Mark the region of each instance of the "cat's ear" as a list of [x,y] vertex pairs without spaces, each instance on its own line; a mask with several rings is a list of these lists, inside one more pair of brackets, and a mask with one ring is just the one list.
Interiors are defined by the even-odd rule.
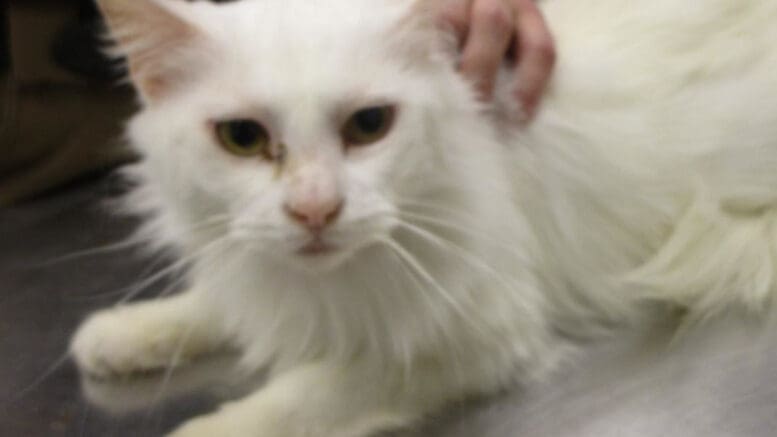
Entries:
[[164,97],[172,92],[196,71],[191,64],[192,58],[186,54],[200,37],[198,30],[190,23],[167,7],[155,0],[96,0],[105,19],[119,55],[126,57],[131,79],[145,101],[152,102]]

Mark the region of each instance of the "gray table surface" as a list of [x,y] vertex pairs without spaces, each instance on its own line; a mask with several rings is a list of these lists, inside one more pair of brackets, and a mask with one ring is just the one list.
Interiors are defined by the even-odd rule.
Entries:
[[[736,315],[727,315],[676,340],[660,326],[618,333],[611,339],[586,346],[583,355],[546,381],[517,388],[505,394],[451,409],[430,420],[423,428],[405,434],[415,437],[610,436],[730,436],[777,437],[777,338],[763,335],[764,329]],[[158,436],[188,416],[209,410],[214,404],[210,395],[184,396],[170,402],[159,402],[128,415],[108,415],[85,402],[74,366],[63,356],[69,337],[80,320],[93,309],[110,305],[142,278],[159,269],[162,261],[144,259],[128,249],[81,256],[68,256],[81,250],[108,245],[127,235],[136,224],[131,219],[112,217],[99,204],[120,192],[116,179],[109,176],[86,181],[16,207],[0,210],[0,436]],[[167,278],[148,287],[139,297],[152,297],[166,288],[174,278]],[[107,397],[120,396],[109,391]]]

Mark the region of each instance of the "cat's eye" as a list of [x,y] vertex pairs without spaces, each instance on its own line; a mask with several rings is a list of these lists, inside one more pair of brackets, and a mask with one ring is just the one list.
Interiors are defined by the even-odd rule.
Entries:
[[359,146],[368,145],[377,142],[387,135],[392,126],[395,115],[395,108],[389,105],[365,108],[360,110],[351,115],[342,128],[341,133],[344,141],[347,146]]
[[228,151],[236,155],[245,157],[256,156],[260,155],[267,159],[274,159],[271,147],[271,143],[269,135],[266,129],[259,123],[253,120],[247,119],[238,119],[216,122],[215,127],[216,135],[222,146]]

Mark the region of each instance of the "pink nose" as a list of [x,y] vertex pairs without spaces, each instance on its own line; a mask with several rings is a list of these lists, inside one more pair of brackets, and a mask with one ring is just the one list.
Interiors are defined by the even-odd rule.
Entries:
[[288,217],[295,222],[305,227],[310,231],[314,233],[318,233],[337,219],[342,211],[344,203],[342,199],[333,200],[329,202],[310,202],[295,204],[285,204],[284,209]]

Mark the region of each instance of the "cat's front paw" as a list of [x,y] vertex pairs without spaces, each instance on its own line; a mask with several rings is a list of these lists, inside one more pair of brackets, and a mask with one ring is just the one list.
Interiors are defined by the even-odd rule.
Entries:
[[187,335],[187,327],[161,316],[151,305],[145,304],[101,311],[90,317],[78,330],[71,343],[71,353],[82,373],[94,378],[104,379],[134,376],[155,372],[190,359],[195,352],[197,340]]
[[257,402],[253,399],[243,400],[225,404],[215,412],[191,419],[172,432],[168,437],[312,437],[339,437],[344,434],[324,431],[320,425],[308,423],[304,418],[305,415],[298,415],[299,411],[290,411],[275,404],[266,402],[262,399]]
[[213,414],[199,417],[188,421],[167,436],[170,437],[254,437],[253,435],[247,434],[238,434],[238,431],[234,430],[230,424],[220,418],[217,412]]
[[277,424],[272,424],[268,421],[264,421],[261,412],[254,415],[245,415],[235,414],[227,410],[222,409],[216,412],[189,420],[172,432],[167,437],[290,437],[303,437]]

